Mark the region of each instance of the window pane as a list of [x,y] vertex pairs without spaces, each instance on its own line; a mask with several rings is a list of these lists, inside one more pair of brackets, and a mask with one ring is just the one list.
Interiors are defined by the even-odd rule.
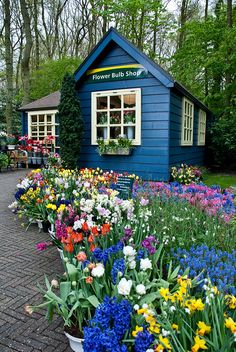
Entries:
[[31,129],[32,132],[37,132],[37,126],[32,126]]
[[127,94],[129,95],[124,95],[124,108],[132,108],[136,106],[136,95],[134,94]]
[[117,109],[121,108],[121,96],[119,95],[115,96],[110,96],[110,109]]
[[108,131],[107,127],[98,127],[97,130],[97,139],[102,139],[100,138],[105,139],[109,138],[107,136],[107,129]]
[[110,124],[121,124],[121,111],[112,111],[110,114]]
[[47,131],[52,131],[52,126],[47,126]]
[[135,139],[135,126],[127,126],[125,127],[124,128],[124,132],[125,136],[129,139]]
[[39,115],[39,123],[44,123],[44,115]]
[[52,115],[47,115],[47,122],[51,123],[52,119]]
[[44,133],[44,126],[39,126],[39,131],[42,132],[43,131]]
[[97,115],[97,124],[101,125],[103,124],[107,124],[107,113],[105,112],[98,112]]
[[133,110],[128,110],[124,111],[123,118],[124,116],[124,124],[133,123],[135,123],[136,117],[136,112]]
[[119,138],[119,137],[121,134],[121,127],[111,127],[110,130],[110,139],[115,139]]
[[97,97],[97,109],[102,109],[100,110],[107,109],[108,106],[107,101],[108,98],[106,97]]
[[31,118],[32,124],[36,124],[37,122],[37,115],[35,115],[31,116]]

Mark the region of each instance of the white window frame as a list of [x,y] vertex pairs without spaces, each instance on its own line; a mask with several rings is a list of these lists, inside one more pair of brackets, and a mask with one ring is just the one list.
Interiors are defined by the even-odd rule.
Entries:
[[184,146],[192,146],[193,144],[193,140],[194,120],[194,105],[191,101],[184,97],[182,103],[182,122],[181,141],[181,145]]
[[199,146],[203,146],[205,145],[206,129],[206,112],[200,109],[199,111],[198,120],[198,144]]
[[[60,147],[56,145],[56,137],[59,137],[59,135],[56,135],[56,126],[60,125],[58,124],[60,123],[56,123],[56,121],[55,117],[58,111],[58,110],[53,109],[55,110],[47,110],[29,111],[27,112],[28,116],[28,134],[29,138],[35,139],[34,135],[33,137],[32,134],[32,125],[31,121],[32,116],[39,115],[44,115],[44,121],[45,119],[45,115],[51,115],[51,123],[46,124],[46,127],[47,126],[51,126],[52,127],[51,131],[51,135],[55,137],[54,141],[53,139],[51,143],[55,145],[53,146],[58,149]],[[37,123],[35,126],[40,126],[38,120]],[[37,138],[38,136],[39,138],[39,133],[37,133]],[[46,135],[44,132],[44,137],[46,137]],[[40,125],[42,126],[45,126],[45,123],[44,125]],[[38,138],[36,139],[39,140]]]
[[[141,88],[133,88],[129,89],[123,89],[103,91],[92,92],[91,95],[91,141],[92,145],[97,145],[97,127],[100,127],[97,123],[97,117],[96,115],[97,111],[96,98],[100,96],[108,96],[108,105],[109,107],[110,96],[122,95],[122,99],[121,108],[117,110],[119,110],[123,113],[124,110],[131,110],[128,108],[123,108],[123,95],[132,94],[136,93],[136,104],[135,108],[130,109],[135,110],[136,120],[134,124],[135,130],[135,138],[132,144],[135,145],[141,145]],[[126,125],[123,121],[122,117],[121,126],[121,135],[122,133],[123,129]],[[109,116],[108,121],[106,125],[108,129],[112,126],[109,121]],[[113,111],[108,108],[107,111]],[[108,132],[108,140],[109,136],[110,132]]]

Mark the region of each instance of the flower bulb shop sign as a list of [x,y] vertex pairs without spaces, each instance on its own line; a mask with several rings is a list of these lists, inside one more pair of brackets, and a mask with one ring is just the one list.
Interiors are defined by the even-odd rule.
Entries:
[[87,73],[88,78],[87,82],[93,83],[94,82],[102,82],[109,81],[122,80],[133,79],[144,78],[148,76],[148,72],[142,65],[138,64],[132,64],[128,65],[114,66],[107,67],[88,70]]

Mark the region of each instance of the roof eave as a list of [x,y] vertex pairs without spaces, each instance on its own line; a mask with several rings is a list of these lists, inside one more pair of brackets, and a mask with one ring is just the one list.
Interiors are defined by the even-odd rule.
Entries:
[[203,103],[199,100],[191,93],[182,85],[179,82],[175,81],[173,87],[175,88],[184,95],[190,99],[196,104],[202,108],[202,109],[210,114],[212,113],[204,103]]
[[58,106],[49,106],[47,107],[37,107],[39,108],[35,107],[33,108],[22,107],[17,109],[17,111],[21,112],[36,111],[51,110],[58,110]]

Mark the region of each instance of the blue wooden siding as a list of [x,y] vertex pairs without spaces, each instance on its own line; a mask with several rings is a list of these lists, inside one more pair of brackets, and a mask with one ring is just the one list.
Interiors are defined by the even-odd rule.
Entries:
[[23,111],[22,113],[21,111],[22,127],[22,135],[27,135],[28,133],[28,115],[27,113]]
[[[80,98],[83,117],[85,122],[84,130],[84,136],[79,165],[81,167],[99,167],[105,169],[111,169],[120,172],[126,171],[131,173],[135,173],[145,179],[168,180],[169,158],[169,154],[168,150],[169,146],[169,108],[170,104],[169,99],[169,90],[150,74],[148,78],[110,82],[86,83],[86,80],[79,82],[78,92]],[[91,92],[118,89],[128,89],[130,88],[141,88],[142,103],[141,132],[141,146],[136,146],[131,156],[99,156],[96,150],[97,147],[91,145]],[[104,67],[122,64],[138,63],[130,55],[116,44],[113,44],[103,57],[90,68]]]
[[182,99],[183,97],[176,92],[171,91],[170,98],[170,146],[169,150],[170,156],[169,155],[170,166],[174,166],[183,163],[194,165],[203,165],[204,161],[204,153],[205,147],[197,145],[198,139],[198,129],[199,107],[194,103],[194,121],[193,142],[193,146],[181,146],[182,110]]

